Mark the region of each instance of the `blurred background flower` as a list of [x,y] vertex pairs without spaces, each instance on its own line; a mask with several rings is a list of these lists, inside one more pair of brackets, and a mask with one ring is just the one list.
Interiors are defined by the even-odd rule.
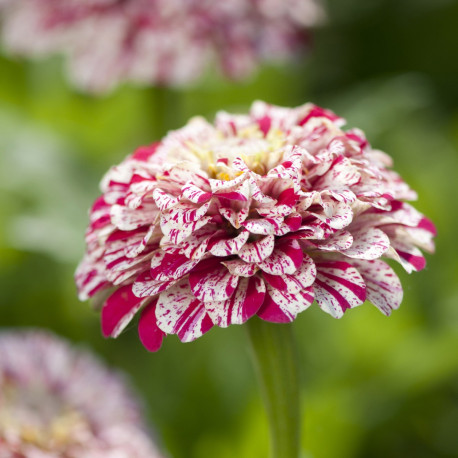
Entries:
[[16,0],[3,5],[3,36],[6,46],[11,52],[26,56],[35,56],[57,53],[66,53],[69,60],[68,73],[72,82],[81,89],[93,92],[103,92],[114,88],[117,84],[127,81],[150,85],[180,86],[192,82],[213,67],[209,62],[216,61],[225,76],[235,79],[248,77],[263,60],[278,62],[291,58],[307,44],[306,29],[323,19],[323,12],[316,0],[233,0],[226,2],[199,0],[93,0],[80,1],[68,0]]
[[100,176],[114,163],[118,163],[140,144],[150,144],[198,113],[212,119],[218,109],[243,113],[255,98],[286,106],[296,106],[308,100],[332,109],[347,120],[347,126],[363,128],[373,147],[392,155],[395,168],[420,196],[416,207],[434,221],[438,227],[437,250],[424,271],[409,276],[394,266],[405,288],[402,308],[387,319],[373,307],[360,307],[352,312],[351,319],[333,320],[313,307],[293,323],[301,353],[304,420],[303,454],[319,458],[452,457],[458,455],[458,441],[455,431],[458,420],[458,263],[456,237],[458,218],[454,198],[458,193],[458,99],[456,45],[457,1],[377,0],[372,2],[327,0],[327,23],[315,31],[309,56],[284,67],[261,67],[255,76],[236,85],[208,74],[201,87],[164,94],[165,102],[173,108],[165,118],[153,108],[158,90],[124,86],[101,100],[72,92],[62,75],[60,58],[51,57],[33,62],[0,57],[0,89],[1,111],[0,134],[0,323],[4,326],[45,326],[76,342],[84,341],[110,363],[126,370],[147,400],[147,413],[174,458],[267,456],[267,424],[246,348],[244,328],[213,329],[204,338],[186,346],[173,339],[155,356],[141,350],[134,325],[115,341],[100,338],[99,315],[78,301],[72,275],[84,249],[83,234],[90,206],[99,193]]
[[0,455],[33,458],[57,457],[64,456],[68,457],[159,458],[160,454],[146,434],[137,401],[120,375],[108,370],[89,352],[73,348],[65,341],[43,331],[4,331],[0,335]]

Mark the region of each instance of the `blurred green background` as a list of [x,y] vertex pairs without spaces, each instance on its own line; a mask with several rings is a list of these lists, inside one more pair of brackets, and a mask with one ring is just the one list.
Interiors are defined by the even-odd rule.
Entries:
[[244,111],[254,98],[292,107],[310,101],[332,109],[347,118],[348,125],[363,128],[373,146],[389,153],[395,159],[395,168],[420,195],[416,206],[438,225],[437,254],[427,257],[427,269],[410,276],[397,268],[406,292],[402,307],[388,319],[369,304],[348,312],[341,321],[334,320],[315,306],[299,316],[294,325],[300,352],[304,419],[302,446],[304,458],[458,457],[458,262],[456,237],[458,185],[458,2],[447,0],[327,0],[328,22],[313,33],[309,56],[283,68],[264,68],[249,81],[238,85],[209,77],[198,87],[180,92],[124,86],[109,96],[96,98],[76,93],[65,83],[61,58],[50,58],[36,63],[0,57],[0,327],[44,327],[96,351],[109,364],[128,372],[135,388],[145,400],[145,410],[158,440],[171,456],[178,458],[260,458],[268,456],[267,425],[247,347],[245,328],[215,329],[192,344],[182,344],[172,335],[157,354],[148,354],[139,343],[134,324],[117,340],[102,339],[98,315],[77,299],[72,274],[84,250],[83,234],[87,223],[87,210],[98,193],[98,183],[103,173],[137,146],[155,141],[169,129],[181,127],[192,115],[201,114],[211,119],[218,109]]

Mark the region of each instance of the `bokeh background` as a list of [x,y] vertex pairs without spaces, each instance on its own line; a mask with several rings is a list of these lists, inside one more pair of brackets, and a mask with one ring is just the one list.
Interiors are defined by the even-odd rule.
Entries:
[[87,210],[98,193],[98,183],[103,173],[136,147],[159,139],[167,130],[180,127],[193,115],[200,114],[211,119],[217,110],[244,111],[255,98],[293,107],[310,100],[344,115],[349,125],[363,128],[373,146],[388,152],[395,159],[395,168],[420,195],[416,207],[438,224],[437,253],[427,258],[427,269],[410,276],[396,268],[406,291],[402,307],[387,319],[369,303],[349,312],[338,322],[315,307],[300,315],[294,324],[300,355],[303,417],[302,456],[315,458],[458,457],[458,258],[456,233],[458,225],[458,1],[443,0],[327,0],[328,22],[312,32],[312,45],[307,56],[285,67],[266,67],[247,82],[235,84],[210,75],[198,86],[183,91],[124,86],[101,99],[81,94],[69,88],[62,71],[62,58],[51,58],[35,62],[0,56],[0,327],[43,327],[93,350],[114,367],[126,371],[141,397],[154,434],[171,457],[182,458],[262,458],[268,455],[268,430],[243,327],[213,330],[195,343],[182,344],[172,335],[157,354],[148,354],[139,343],[134,324],[116,340],[102,339],[98,314],[77,300],[72,274],[84,250],[83,236],[87,220]]

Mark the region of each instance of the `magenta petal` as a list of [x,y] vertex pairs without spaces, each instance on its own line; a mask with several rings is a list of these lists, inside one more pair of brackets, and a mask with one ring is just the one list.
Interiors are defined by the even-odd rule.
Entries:
[[314,296],[312,287],[307,288],[293,295],[286,292],[282,292],[267,285],[267,293],[263,304],[257,314],[263,320],[276,323],[285,323],[293,321],[296,318],[297,314],[307,309],[313,302]]
[[257,312],[264,300],[265,294],[265,285],[261,278],[254,276],[255,277],[242,278],[235,293],[227,301],[209,302],[204,304],[213,322],[220,327],[226,327],[232,324],[242,324]]
[[347,309],[360,305],[366,300],[366,287],[363,279],[358,271],[351,265],[345,262],[335,261],[317,263],[317,276],[314,284],[315,298],[320,307],[326,312],[339,319]]
[[132,285],[127,285],[121,287],[108,297],[102,309],[101,316],[101,322],[103,335],[106,337],[117,337],[132,319],[135,314],[147,299],[136,297],[132,291]]
[[157,299],[153,302],[146,306],[143,310],[140,317],[138,327],[139,338],[146,349],[151,352],[155,352],[159,350],[162,344],[163,338],[165,337],[165,333],[157,326],[156,314],[156,309]]

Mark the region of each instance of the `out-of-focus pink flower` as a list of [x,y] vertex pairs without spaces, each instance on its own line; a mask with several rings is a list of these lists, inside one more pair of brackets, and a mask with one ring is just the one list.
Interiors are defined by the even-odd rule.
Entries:
[[6,0],[3,10],[3,36],[6,47],[13,52],[24,55],[40,55],[58,52],[69,56],[69,75],[76,85],[83,89],[95,92],[107,91],[125,80],[146,84],[182,85],[193,81],[205,71],[209,60],[217,59],[224,73],[231,78],[241,78],[250,74],[262,60],[282,60],[291,56],[304,44],[306,29],[320,20],[324,16],[316,0],[233,0],[227,1],[187,0]]
[[47,333],[35,331],[5,332],[0,334],[0,457],[39,458],[157,458],[161,456],[145,432],[137,403],[120,376],[109,371],[89,353],[74,349],[65,342]]
[[372,149],[360,130],[341,131],[344,121],[332,112],[310,104],[291,109],[254,102],[249,115],[218,114],[214,126],[201,118],[192,119],[185,127],[169,133],[160,143],[141,148],[119,165],[111,169],[102,181],[103,194],[93,205],[86,237],[87,253],[77,270],[76,279],[82,301],[94,295],[105,299],[102,310],[102,328],[105,336],[117,336],[140,310],[139,335],[146,348],[157,351],[165,334],[177,334],[182,341],[192,341],[216,325],[221,327],[243,323],[255,314],[270,322],[290,322],[315,301],[324,311],[339,319],[347,309],[360,305],[367,299],[388,316],[401,303],[403,291],[398,277],[382,257],[396,260],[409,272],[423,269],[425,261],[418,247],[432,253],[435,230],[432,223],[405,201],[415,199],[416,195],[390,167],[392,159],[383,152]]

